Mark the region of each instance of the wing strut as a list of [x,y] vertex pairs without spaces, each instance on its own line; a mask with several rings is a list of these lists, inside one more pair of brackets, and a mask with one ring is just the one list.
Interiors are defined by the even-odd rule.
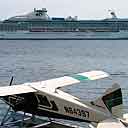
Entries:
[[9,84],[9,86],[11,86],[13,81],[13,75]]
[[[7,111],[2,120],[0,126],[3,126],[5,122],[9,119],[9,116],[6,120],[6,118],[11,108],[11,105],[9,105],[9,109],[8,107]],[[13,76],[12,76],[10,81],[9,86],[11,86],[13,81]]]

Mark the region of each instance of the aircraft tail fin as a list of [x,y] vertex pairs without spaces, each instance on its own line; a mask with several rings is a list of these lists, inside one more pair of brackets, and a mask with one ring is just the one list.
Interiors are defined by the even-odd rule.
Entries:
[[99,98],[96,100],[91,102],[91,104],[96,106],[104,110],[104,111],[112,113],[112,115],[119,117],[123,116],[122,115],[122,106],[123,102],[122,97],[122,92],[120,86],[118,84],[114,84],[112,87],[112,88],[107,89],[104,95]]

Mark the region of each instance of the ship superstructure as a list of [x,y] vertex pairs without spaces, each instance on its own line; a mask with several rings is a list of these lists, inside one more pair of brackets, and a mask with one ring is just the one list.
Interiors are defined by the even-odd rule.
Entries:
[[34,11],[29,13],[25,15],[15,16],[3,21],[4,22],[0,23],[0,31],[20,31],[24,30],[35,31],[54,31],[63,32],[65,31],[70,32],[68,31],[75,32],[80,31],[84,32],[89,31],[117,31],[118,29],[123,30],[128,29],[128,19],[118,19],[114,13],[115,12],[111,12],[112,16],[114,16],[110,19],[98,20],[78,20],[77,16],[75,17],[68,16],[67,18],[59,17],[54,17],[50,18],[47,14],[47,12],[46,8],[42,8],[41,10],[38,10],[34,8]]

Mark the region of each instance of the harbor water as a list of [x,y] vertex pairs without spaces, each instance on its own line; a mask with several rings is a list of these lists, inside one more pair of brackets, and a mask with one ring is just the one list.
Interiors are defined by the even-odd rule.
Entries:
[[[12,76],[14,76],[13,84],[21,84],[27,82],[37,81],[49,79],[66,75],[71,75],[71,74],[83,72],[91,70],[102,70],[108,72],[111,76],[112,80],[110,79],[108,80],[90,81],[72,86],[67,87],[63,89],[65,91],[79,97],[84,100],[94,100],[94,97],[100,96],[105,90],[105,89],[110,87],[113,82],[119,83],[123,91],[124,108],[124,112],[128,112],[128,40],[69,40],[71,41],[65,40],[40,40],[36,41],[36,40],[31,41],[27,40],[26,41],[22,40],[17,40],[19,41],[13,40],[1,40],[0,43],[0,86],[5,86],[9,85],[9,82]],[[0,101],[0,120],[6,111],[7,106]],[[73,122],[74,125],[77,122]]]

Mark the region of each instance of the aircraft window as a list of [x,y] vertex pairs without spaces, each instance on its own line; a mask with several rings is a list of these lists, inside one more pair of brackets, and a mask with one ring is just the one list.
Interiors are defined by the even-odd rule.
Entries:
[[39,102],[39,104],[45,106],[50,107],[51,106],[46,96],[38,95],[37,95]]

